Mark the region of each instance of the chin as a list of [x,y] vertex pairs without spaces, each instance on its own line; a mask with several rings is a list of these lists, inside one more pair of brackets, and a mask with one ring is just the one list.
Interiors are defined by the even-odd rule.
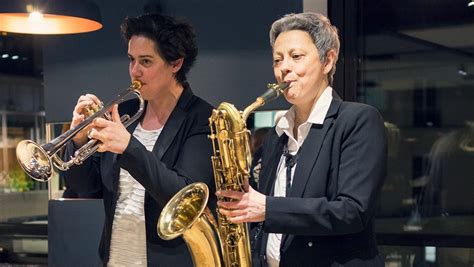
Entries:
[[146,91],[144,92],[145,91],[140,91],[141,96],[144,100],[149,101],[151,97],[152,96],[148,95]]
[[292,88],[288,89],[284,94],[284,96],[287,100],[288,101],[296,99],[298,97],[297,93],[292,90]]
[[289,96],[285,94],[284,96],[287,102],[293,105],[295,105],[297,101],[294,96]]

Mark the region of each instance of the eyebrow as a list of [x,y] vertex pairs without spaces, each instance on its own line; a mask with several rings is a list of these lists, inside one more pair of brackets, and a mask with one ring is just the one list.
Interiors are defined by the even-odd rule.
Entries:
[[[138,58],[142,58],[140,59],[147,58],[153,58],[153,56],[151,55],[139,55]],[[129,57],[134,58],[131,54],[128,54]]]
[[[278,55],[285,54],[285,52],[277,51],[274,50],[273,53],[273,55]],[[290,54],[294,52],[294,51],[298,49],[296,48],[292,48],[287,52]]]

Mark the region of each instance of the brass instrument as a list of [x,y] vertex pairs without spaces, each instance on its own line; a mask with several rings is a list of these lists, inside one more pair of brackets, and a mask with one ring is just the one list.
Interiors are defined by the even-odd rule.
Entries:
[[121,120],[125,127],[127,127],[141,116],[144,110],[144,100],[141,96],[139,90],[142,86],[141,82],[136,80],[126,89],[117,95],[117,97],[104,106],[103,105],[91,115],[75,127],[62,134],[46,144],[40,145],[31,140],[23,140],[19,142],[16,148],[17,159],[21,167],[29,176],[38,181],[45,182],[49,180],[52,175],[53,165],[61,171],[66,171],[73,165],[80,165],[88,158],[97,151],[101,143],[99,140],[92,139],[76,151],[74,157],[65,163],[56,153],[70,140],[77,134],[92,123],[97,117],[103,117],[110,119],[108,112],[113,105],[123,103],[130,94],[135,94],[139,100],[139,108],[133,117],[126,115],[121,116]]
[[[231,222],[224,216],[217,211],[218,221],[215,220],[209,210],[205,207],[208,197],[207,186],[202,183],[194,183],[186,187],[179,192],[170,200],[161,213],[158,223],[158,235],[163,239],[168,240],[182,235],[187,244],[193,258],[194,266],[202,266],[251,267],[250,241],[247,223],[236,224]],[[216,190],[230,190],[244,192],[248,191],[248,182],[251,160],[249,145],[249,131],[246,127],[246,120],[251,112],[278,97],[288,86],[287,82],[279,84],[269,84],[267,91],[241,112],[236,109],[234,105],[224,102],[214,109],[209,119],[211,131],[210,138],[213,144],[214,154],[211,158],[213,166]],[[218,200],[229,201],[226,197]],[[217,246],[221,249],[216,251]]]
[[222,267],[218,237],[218,233],[215,231],[217,224],[210,210],[206,207],[209,196],[209,189],[205,183],[200,182],[189,185],[180,190],[167,204],[163,209],[160,215],[157,226],[158,234],[163,240],[171,240],[182,235],[191,253],[194,265],[197,267],[206,267],[210,266],[217,267]]

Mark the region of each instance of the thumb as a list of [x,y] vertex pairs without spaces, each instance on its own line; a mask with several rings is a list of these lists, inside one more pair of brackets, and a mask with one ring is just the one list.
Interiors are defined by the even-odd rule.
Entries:
[[114,104],[116,105],[113,105],[112,112],[112,120],[113,122],[117,122],[121,123],[121,119],[118,111],[118,104]]

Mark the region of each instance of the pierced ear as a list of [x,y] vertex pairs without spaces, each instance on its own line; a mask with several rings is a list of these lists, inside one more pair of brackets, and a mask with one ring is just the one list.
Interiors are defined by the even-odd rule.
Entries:
[[181,68],[183,64],[184,60],[184,58],[180,58],[172,62],[171,63],[173,73],[174,73],[178,72]]
[[328,74],[335,65],[336,56],[336,52],[332,49],[327,52],[326,57],[324,68],[324,73],[327,74]]

